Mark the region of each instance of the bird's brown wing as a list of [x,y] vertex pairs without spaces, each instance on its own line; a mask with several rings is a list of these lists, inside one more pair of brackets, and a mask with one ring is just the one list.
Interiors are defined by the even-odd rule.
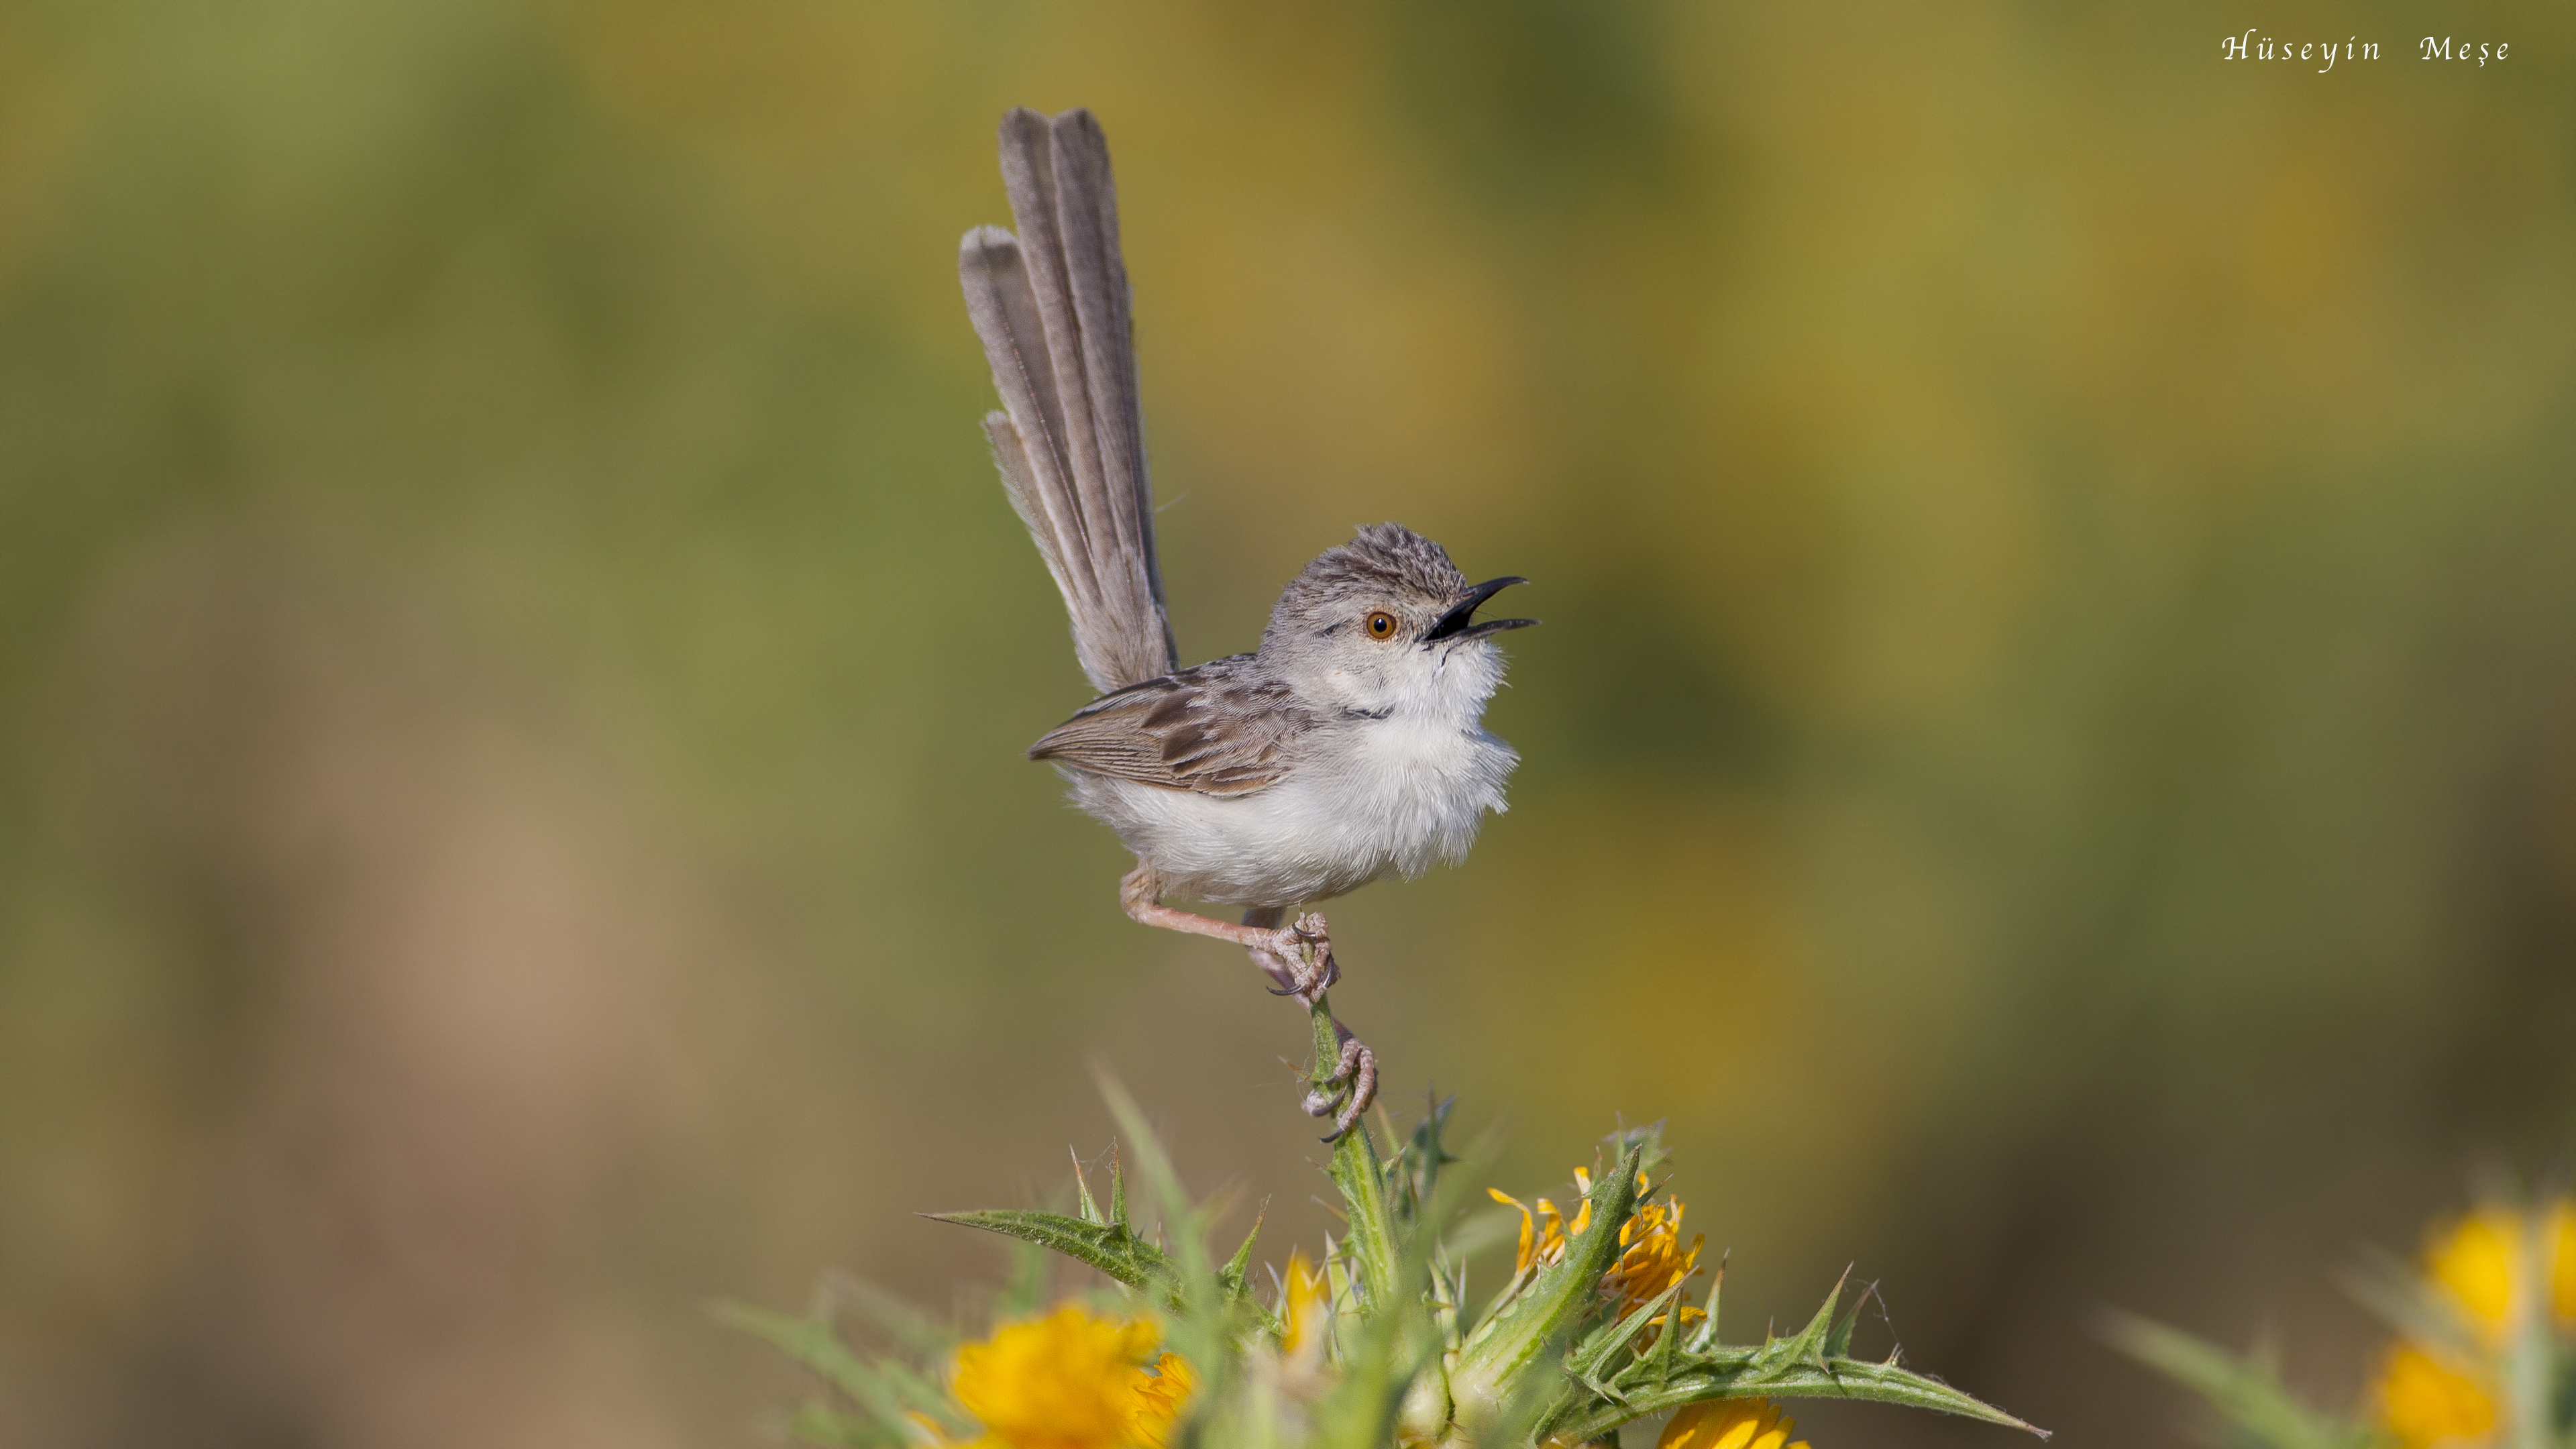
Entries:
[[1292,736],[1312,723],[1286,687],[1247,668],[1250,656],[1239,656],[1144,682],[1101,697],[1032,746],[1028,755],[1092,773],[1219,797],[1248,795],[1273,785],[1290,773]]

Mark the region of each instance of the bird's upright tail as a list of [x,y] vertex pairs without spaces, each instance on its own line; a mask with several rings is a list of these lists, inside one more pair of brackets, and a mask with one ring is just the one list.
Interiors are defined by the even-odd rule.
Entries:
[[1021,107],[1006,114],[1000,128],[1001,167],[1019,236],[988,226],[968,231],[961,245],[960,270],[970,317],[983,342],[1005,409],[983,420],[1008,491],[1066,601],[1080,666],[1102,693],[1171,673],[1179,667],[1160,582],[1131,330],[1130,296],[1120,251],[1114,186],[1104,134],[1087,109],[1049,117]]

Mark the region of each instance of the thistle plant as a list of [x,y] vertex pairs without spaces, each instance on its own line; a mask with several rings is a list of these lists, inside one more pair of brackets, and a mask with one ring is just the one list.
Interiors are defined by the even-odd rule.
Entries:
[[[1788,1449],[1793,1426],[1776,1401],[1827,1397],[1936,1410],[2039,1433],[2013,1416],[1900,1363],[1853,1356],[1861,1299],[1839,1283],[1797,1333],[1737,1344],[1720,1337],[1723,1266],[1704,1268],[1702,1237],[1683,1242],[1684,1205],[1669,1192],[1666,1155],[1654,1128],[1614,1134],[1567,1209],[1486,1191],[1519,1213],[1511,1277],[1472,1313],[1467,1255],[1500,1240],[1464,1217],[1472,1165],[1487,1154],[1452,1155],[1444,1138],[1450,1104],[1436,1102],[1407,1137],[1364,1121],[1337,1136],[1329,1170],[1341,1198],[1346,1230],[1272,1275],[1253,1270],[1259,1225],[1222,1261],[1208,1242],[1214,1211],[1191,1200],[1126,1094],[1102,1084],[1162,1226],[1149,1241],[1129,1207],[1127,1169],[1113,1157],[1104,1205],[1076,1163],[1074,1212],[1010,1209],[932,1215],[1016,1240],[1020,1266],[995,1305],[989,1336],[964,1344],[879,1294],[843,1287],[803,1317],[728,1305],[721,1316],[776,1343],[816,1372],[824,1390],[791,1421],[800,1438],[825,1445],[999,1449],[1374,1449],[1386,1445],[1616,1445],[1621,1426],[1667,1414],[1658,1449]],[[1094,1268],[1115,1286],[1087,1299],[1045,1303],[1049,1254]],[[839,1300],[861,1307],[891,1340],[887,1351],[863,1356],[837,1334]],[[1328,1001],[1312,1007],[1320,1089],[1339,1055]]]
[[2385,1259],[2368,1264],[2352,1285],[2355,1296],[2394,1330],[2362,1404],[2341,1413],[2317,1410],[2288,1392],[2267,1354],[2238,1355],[2168,1327],[2128,1316],[2112,1323],[2113,1342],[2198,1392],[2212,1408],[2223,1442],[2252,1449],[2576,1449],[2576,1203],[2562,1196],[2537,1208],[2493,1202],[2430,1232],[2418,1266]]

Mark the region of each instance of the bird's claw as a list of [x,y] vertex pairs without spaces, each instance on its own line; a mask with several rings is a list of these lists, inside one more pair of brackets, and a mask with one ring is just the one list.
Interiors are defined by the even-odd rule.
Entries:
[[1322,1140],[1331,1143],[1347,1132],[1374,1101],[1378,1074],[1373,1052],[1340,1024],[1335,1023],[1341,1046],[1334,1072],[1310,1089],[1301,1106],[1310,1117],[1334,1117],[1334,1131]]
[[1339,979],[1338,965],[1333,955],[1325,917],[1317,913],[1306,913],[1290,927],[1272,931],[1265,943],[1253,949],[1257,961],[1278,985],[1268,989],[1273,995],[1294,997],[1310,1007]]
[[[1321,1008],[1325,994],[1340,978],[1339,968],[1333,952],[1326,918],[1320,913],[1306,912],[1285,928],[1275,925],[1278,915],[1265,911],[1247,912],[1244,925],[1253,929],[1245,944],[1253,961],[1272,981],[1271,994],[1298,999],[1312,1011]],[[1334,1132],[1323,1141],[1339,1140],[1374,1101],[1378,1075],[1374,1053],[1337,1022],[1333,1023],[1339,1050],[1330,1075],[1312,1081],[1301,1106],[1309,1116],[1334,1118]]]

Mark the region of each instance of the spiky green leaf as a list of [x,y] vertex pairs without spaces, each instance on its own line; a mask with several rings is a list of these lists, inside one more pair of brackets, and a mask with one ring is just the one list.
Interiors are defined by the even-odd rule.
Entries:
[[2376,1251],[2366,1257],[2358,1269],[2344,1276],[2344,1288],[2354,1299],[2384,1319],[2396,1332],[2419,1343],[2450,1349],[2461,1356],[2474,1357],[2486,1351],[2478,1328],[2465,1316],[2457,1299],[2397,1258]]
[[1071,1157],[1078,1197],[1080,1218],[1087,1223],[1100,1224],[1106,1222],[1090,1190],[1082,1161],[1078,1154],[1069,1145],[1068,1152]]
[[1798,1334],[1773,1346],[1782,1361],[1823,1368],[1827,1360],[1827,1346],[1833,1331],[1838,1303],[1849,1276],[1848,1267],[1816,1312]]
[[2268,1366],[2153,1321],[2123,1314],[2110,1318],[2104,1331],[2114,1346],[2185,1385],[2205,1399],[2240,1440],[2263,1449],[2363,1449],[2377,1437],[2365,1427],[2315,1411],[2293,1397]]
[[[878,1407],[883,1388],[873,1368],[856,1357],[825,1322],[730,1301],[713,1304],[710,1311],[719,1322],[764,1339],[856,1401],[873,1409]],[[889,1415],[900,1413],[900,1407],[887,1398],[882,1405]]]
[[1703,1306],[1704,1316],[1685,1347],[1694,1352],[1706,1352],[1718,1344],[1723,1283],[1731,1256],[1731,1251],[1722,1251],[1719,1263],[1712,1274],[1708,1294]]
[[1451,1378],[1460,1401],[1499,1406],[1539,1360],[1543,1349],[1570,1336],[1600,1306],[1599,1281],[1620,1254],[1618,1232],[1633,1214],[1638,1197],[1636,1165],[1645,1145],[1632,1142],[1614,1167],[1600,1178],[1588,1196],[1590,1215],[1587,1229],[1569,1244],[1561,1260],[1536,1273],[1528,1285],[1480,1325],[1461,1352]]
[[840,1412],[823,1403],[809,1402],[798,1407],[788,1418],[788,1431],[798,1441],[833,1449],[884,1449],[908,1442],[902,1435],[872,1420]]
[[1826,1337],[1823,1349],[1825,1356],[1831,1358],[1852,1358],[1851,1347],[1862,1311],[1868,1300],[1875,1292],[1875,1285],[1866,1285],[1860,1295],[1835,1324]]
[[1266,1215],[1268,1203],[1265,1199],[1253,1225],[1233,1256],[1219,1274],[1220,1281],[1230,1295],[1239,1295],[1246,1291],[1252,1254]]
[[1929,1376],[1914,1373],[1893,1363],[1831,1358],[1814,1363],[1781,1351],[1797,1342],[1792,1338],[1758,1349],[1724,1350],[1715,1355],[1687,1355],[1661,1387],[1641,1382],[1620,1402],[1577,1393],[1563,1400],[1539,1427],[1546,1437],[1576,1443],[1596,1438],[1633,1419],[1698,1402],[1736,1397],[1829,1398],[1929,1409],[2019,1429],[2046,1438],[2046,1432]]
[[935,1220],[968,1226],[1035,1243],[1090,1266],[1131,1288],[1176,1297],[1179,1274],[1171,1258],[1118,1222],[1094,1223],[1058,1212],[1007,1209],[925,1214]]
[[922,1412],[944,1418],[953,1417],[936,1388],[901,1364],[890,1360],[871,1363],[853,1353],[825,1318],[796,1316],[735,1302],[712,1304],[711,1313],[721,1322],[764,1339],[812,1371],[859,1409],[857,1416],[820,1404],[808,1404],[793,1421],[797,1433],[810,1442],[850,1445],[896,1445],[912,1441],[907,1413]]

